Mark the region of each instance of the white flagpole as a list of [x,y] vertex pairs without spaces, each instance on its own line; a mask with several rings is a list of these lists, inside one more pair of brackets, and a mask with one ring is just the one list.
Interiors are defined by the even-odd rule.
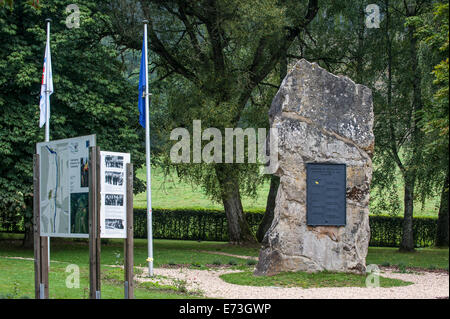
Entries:
[[[48,78],[45,91],[46,107],[46,113],[45,134],[45,142],[49,142],[50,140],[50,92],[48,89]],[[46,44],[50,45],[50,24],[51,20],[52,19],[48,18],[46,19],[47,25],[47,40]],[[48,243],[48,266],[50,269],[50,236],[47,237]]]
[[[46,114],[45,133],[45,142],[49,142],[50,140],[50,109],[49,98],[50,92],[48,89],[48,78],[47,81],[45,92],[46,106]],[[51,19],[47,18],[46,20],[47,24],[47,40],[46,44],[48,44],[49,46],[50,40],[50,25]]]
[[153,252],[152,229],[152,217],[151,194],[151,178],[150,155],[150,133],[149,110],[149,88],[148,65],[148,45],[147,34],[148,20],[144,20],[144,35],[145,43],[144,47],[145,51],[145,72],[146,76],[145,91],[145,116],[146,150],[146,166],[147,188],[147,226],[148,248],[148,258],[149,276],[153,276]]

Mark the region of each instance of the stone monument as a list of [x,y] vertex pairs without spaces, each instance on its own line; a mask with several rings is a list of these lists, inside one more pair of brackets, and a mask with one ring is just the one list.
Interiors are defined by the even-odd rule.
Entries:
[[272,103],[269,113],[271,127],[278,128],[278,162],[275,174],[280,177],[280,184],[277,195],[273,221],[263,240],[255,275],[271,275],[284,271],[305,271],[312,272],[325,270],[330,271],[363,273],[366,268],[366,258],[370,236],[369,219],[369,193],[372,176],[372,163],[371,159],[374,147],[372,94],[370,89],[354,82],[347,77],[334,75],[317,65],[302,59],[290,71],[283,81]]

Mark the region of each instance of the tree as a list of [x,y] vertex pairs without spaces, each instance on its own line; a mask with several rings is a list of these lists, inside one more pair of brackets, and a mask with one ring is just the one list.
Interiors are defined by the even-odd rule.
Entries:
[[[66,15],[65,10],[70,1],[56,0],[49,0],[42,3],[39,10],[21,2],[15,2],[12,8],[0,8],[0,71],[2,75],[0,83],[0,213],[11,220],[25,213],[26,234],[24,244],[32,245],[32,159],[36,143],[44,140],[44,131],[38,128],[39,110],[38,106],[46,33],[45,18],[49,17],[53,19],[51,41],[54,86],[55,90],[51,97],[51,139],[58,139],[97,133],[97,142],[102,149],[129,152],[136,169],[144,162],[143,134],[138,133],[137,88],[124,78],[123,65],[118,58],[120,53],[105,36],[109,21],[109,17],[100,11],[97,1],[82,0],[77,3],[80,9],[80,28],[67,28],[65,24]],[[134,191],[142,191],[143,184],[136,178]]]
[[[343,2],[329,1],[323,1],[316,17],[302,32],[280,61],[279,72],[279,82],[273,81],[272,86],[279,85],[286,75],[288,66],[302,58],[315,62],[331,72],[347,75],[358,83],[373,87],[382,64],[380,54],[378,49],[380,40],[378,30],[368,30],[365,26],[365,10],[366,2],[362,1]],[[257,232],[257,237],[260,242],[271,225],[273,219],[276,197],[280,181],[274,174],[271,178],[265,213]]]
[[422,115],[422,129],[428,137],[425,147],[425,160],[428,164],[422,168],[425,183],[420,184],[420,190],[425,196],[429,194],[430,190],[439,189],[441,193],[436,240],[436,246],[449,246],[449,230],[448,217],[449,157],[448,149],[449,139],[449,99],[449,66],[448,62],[449,34],[448,24],[449,20],[449,4],[442,1],[435,3],[433,12],[426,16],[409,19],[408,23],[416,27],[416,34],[422,46],[429,48],[432,56],[427,55],[428,60],[439,61],[433,68],[432,74],[434,78],[433,85],[430,89],[431,95]]
[[[168,103],[169,114],[173,127],[192,127],[192,119],[200,119],[205,127],[215,127],[223,132],[226,127],[250,127],[249,110],[255,111],[256,105],[250,102],[256,88],[279,63],[284,48],[288,48],[300,33],[314,18],[318,9],[318,0],[300,1],[278,1],[270,0],[262,1],[208,0],[192,2],[180,1],[124,1],[113,2],[109,7],[113,20],[111,34],[114,38],[115,42],[128,48],[137,50],[141,48],[141,39],[138,35],[141,27],[139,19],[145,17],[150,20],[149,29],[150,48],[157,58],[152,62],[161,77],[168,79],[173,86]],[[210,196],[223,203],[228,220],[230,241],[235,243],[254,242],[254,238],[245,219],[241,201],[241,192],[252,192],[260,176],[255,166],[248,163],[240,164],[199,164],[192,165],[177,165],[176,169],[181,176],[202,186]],[[142,9],[143,17],[136,14],[138,6]]]
[[413,217],[414,207],[414,201],[417,196],[418,179],[421,174],[421,169],[425,165],[423,148],[427,137],[421,129],[422,116],[427,94],[425,82],[426,76],[426,65],[420,59],[422,52],[416,36],[416,27],[411,24],[405,24],[409,19],[427,14],[430,8],[428,3],[424,1],[406,1],[401,4],[386,0],[382,5],[386,13],[385,22],[382,27],[385,41],[386,62],[387,66],[384,73],[383,88],[376,96],[378,118],[375,126],[376,136],[376,151],[382,166],[393,168],[391,163],[394,162],[399,169],[404,183],[404,215],[402,239],[400,249],[404,251],[414,251]]

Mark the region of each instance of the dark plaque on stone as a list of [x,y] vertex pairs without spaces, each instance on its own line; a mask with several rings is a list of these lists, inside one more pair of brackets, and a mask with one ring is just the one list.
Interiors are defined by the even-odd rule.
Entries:
[[344,226],[346,223],[346,164],[334,164],[308,163],[307,166],[307,219],[307,225],[314,226]]

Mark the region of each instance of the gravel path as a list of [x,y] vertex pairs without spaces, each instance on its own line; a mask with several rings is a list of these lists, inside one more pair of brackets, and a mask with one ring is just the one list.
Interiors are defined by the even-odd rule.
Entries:
[[390,269],[382,269],[382,276],[385,277],[395,278],[415,283],[412,285],[402,287],[382,288],[363,288],[351,287],[329,288],[296,288],[258,287],[237,285],[224,282],[219,276],[226,273],[236,272],[236,270],[208,270],[182,269],[155,268],[154,272],[156,279],[145,278],[148,273],[145,268],[142,268],[143,274],[136,280],[143,281],[157,281],[168,284],[171,279],[186,280],[188,290],[198,290],[202,291],[205,297],[231,299],[276,299],[280,298],[289,299],[405,299],[413,299],[448,298],[449,294],[449,273],[437,272],[403,273],[395,273]]
[[243,259],[252,260],[258,260],[258,257],[248,256],[238,255],[229,253],[214,251],[202,250],[197,251],[200,252],[212,254],[227,256],[232,257]]

